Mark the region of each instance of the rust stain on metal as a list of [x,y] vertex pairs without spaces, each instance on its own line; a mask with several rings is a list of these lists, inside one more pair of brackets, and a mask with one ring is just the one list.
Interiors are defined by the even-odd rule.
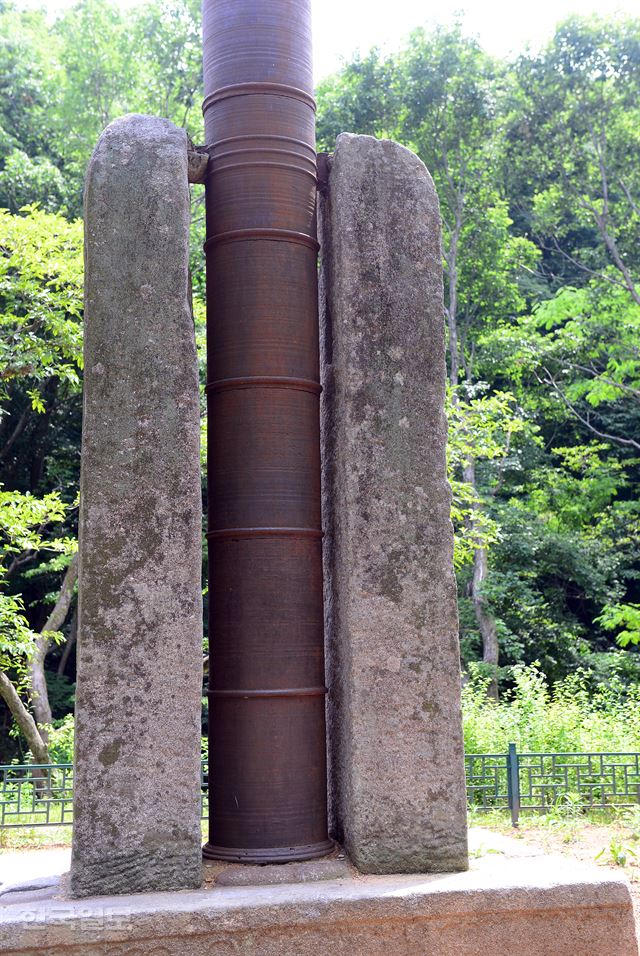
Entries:
[[307,859],[326,854],[333,846],[327,836],[321,516],[320,512],[319,381],[317,278],[315,107],[312,93],[310,0],[203,0],[205,101],[203,107],[209,160],[206,177],[208,350],[210,691],[210,830],[205,857],[259,863]]

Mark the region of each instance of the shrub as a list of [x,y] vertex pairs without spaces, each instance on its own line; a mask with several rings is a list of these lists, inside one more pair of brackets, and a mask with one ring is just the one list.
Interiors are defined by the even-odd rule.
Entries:
[[542,752],[640,751],[640,687],[627,685],[613,676],[607,685],[591,686],[591,671],[579,670],[549,689],[544,676],[537,666],[516,665],[512,671],[514,686],[499,702],[487,697],[488,679],[476,668],[470,666],[470,678],[463,688],[462,699],[465,749],[466,753],[504,753],[512,741],[521,751]]

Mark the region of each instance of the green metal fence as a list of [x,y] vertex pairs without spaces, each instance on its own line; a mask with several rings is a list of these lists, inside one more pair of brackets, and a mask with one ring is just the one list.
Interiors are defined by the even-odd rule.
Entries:
[[0,766],[0,827],[22,827],[66,825],[72,824],[73,768],[71,764],[34,764],[32,765],[8,765]]
[[562,753],[519,753],[515,745],[511,744],[506,754],[469,754],[465,756],[468,802],[470,807],[489,810],[502,808],[510,811],[512,823],[516,826],[522,810],[543,812],[561,806],[579,809],[603,809],[630,807],[640,803],[640,752]]
[[[602,809],[629,807],[640,803],[640,753],[519,753],[512,743],[507,753],[485,754],[466,754],[465,759],[468,801],[470,808],[509,811],[514,826],[524,810],[541,812],[568,805],[576,809]],[[0,765],[0,828],[71,825],[72,821],[73,769],[72,764],[23,765]],[[203,819],[207,814],[208,767],[203,760],[201,780]]]

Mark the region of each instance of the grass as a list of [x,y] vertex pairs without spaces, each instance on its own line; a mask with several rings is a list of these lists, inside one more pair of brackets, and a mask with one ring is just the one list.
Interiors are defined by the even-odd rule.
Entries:
[[487,679],[476,670],[465,685],[462,694],[465,753],[506,753],[509,743],[515,743],[520,752],[640,752],[640,686],[628,686],[613,677],[607,685],[591,686],[589,671],[579,670],[550,689],[543,674],[534,666],[518,666],[513,668],[513,688],[498,701],[486,697]]
[[[52,826],[9,828],[0,828],[0,853],[4,850],[12,850],[63,847],[71,845],[72,837],[72,826]],[[201,827],[203,842],[208,839],[208,822],[203,819]]]
[[0,850],[31,849],[46,847],[70,846],[72,837],[72,826],[44,826],[43,827],[7,828],[0,829]]

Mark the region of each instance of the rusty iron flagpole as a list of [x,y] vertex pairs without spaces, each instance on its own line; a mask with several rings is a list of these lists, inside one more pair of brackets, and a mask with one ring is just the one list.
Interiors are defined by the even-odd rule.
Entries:
[[208,352],[208,510],[210,641],[209,731],[210,829],[204,857],[245,862],[282,862],[323,856],[333,846],[327,835],[325,714],[320,486],[316,199],[315,106],[312,94],[310,0],[203,0],[205,132],[210,158],[206,183]]

